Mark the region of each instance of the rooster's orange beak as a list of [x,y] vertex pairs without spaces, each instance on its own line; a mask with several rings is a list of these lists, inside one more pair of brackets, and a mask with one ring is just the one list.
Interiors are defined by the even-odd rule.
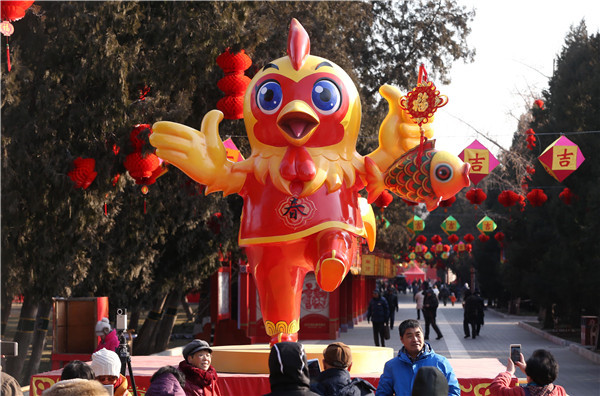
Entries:
[[286,105],[280,112],[277,121],[278,126],[289,143],[298,146],[303,146],[316,129],[319,124],[319,118],[312,108],[302,101],[298,100],[294,100]]

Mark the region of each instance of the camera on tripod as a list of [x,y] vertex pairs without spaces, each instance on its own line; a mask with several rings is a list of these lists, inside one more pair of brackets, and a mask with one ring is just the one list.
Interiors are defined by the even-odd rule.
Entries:
[[131,364],[130,348],[128,344],[125,336],[127,328],[127,309],[117,308],[116,324],[116,328],[120,344],[115,351],[121,360],[121,374],[125,376],[128,369],[132,385],[133,395],[137,396],[137,391],[133,374],[133,370]]

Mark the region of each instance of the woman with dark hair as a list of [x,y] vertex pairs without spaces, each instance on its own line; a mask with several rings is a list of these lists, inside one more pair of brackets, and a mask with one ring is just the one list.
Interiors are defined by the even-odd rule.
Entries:
[[91,380],[95,379],[95,374],[91,367],[86,363],[79,360],[74,360],[65,365],[61,374],[60,380],[65,380],[77,378]]
[[[557,377],[559,366],[552,354],[548,351],[540,349],[533,352],[532,356],[525,362],[523,354],[520,354],[520,361],[514,363],[509,357],[509,359],[506,371],[499,374],[493,381],[489,387],[490,394],[502,396],[566,396],[567,394],[563,387],[552,384]],[[514,387],[509,386],[513,375],[515,371],[515,364],[526,374],[528,383],[522,387],[518,386]]]
[[184,388],[185,384],[185,377],[183,373],[173,366],[165,366],[158,369],[152,376],[150,380],[151,384],[146,392],[146,396],[185,396]]

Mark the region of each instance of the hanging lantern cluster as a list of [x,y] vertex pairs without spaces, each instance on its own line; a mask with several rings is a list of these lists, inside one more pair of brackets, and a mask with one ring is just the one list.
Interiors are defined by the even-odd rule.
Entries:
[[448,236],[448,240],[451,244],[455,244],[459,241],[459,237],[455,234],[453,234]]
[[87,189],[95,179],[97,175],[97,172],[95,172],[95,160],[92,158],[85,158],[77,157],[73,162],[73,168],[68,173],[68,175],[75,184],[75,188]]
[[144,153],[142,149],[148,136],[153,133],[149,124],[137,124],[133,129],[130,135],[130,140],[134,151],[127,155],[125,160],[124,165],[130,175],[138,185],[148,186],[156,182],[157,178],[166,172],[166,165],[155,153]]
[[534,130],[530,128],[524,133],[528,136],[526,138],[527,143],[527,147],[529,150],[533,150],[533,149],[536,145],[536,139]]
[[479,188],[475,188],[468,191],[465,196],[466,196],[467,200],[476,207],[482,203],[484,202],[487,197],[487,196],[483,190]]
[[247,56],[244,49],[234,55],[228,47],[222,54],[217,57],[216,61],[218,65],[223,71],[225,75],[217,84],[218,88],[225,93],[225,97],[221,98],[217,103],[217,107],[224,115],[225,119],[243,119],[243,106],[246,89],[251,80],[243,72],[250,67],[252,63],[251,59]]
[[520,202],[525,198],[511,190],[504,190],[499,194],[498,198],[498,202],[504,206],[505,207],[511,207]]

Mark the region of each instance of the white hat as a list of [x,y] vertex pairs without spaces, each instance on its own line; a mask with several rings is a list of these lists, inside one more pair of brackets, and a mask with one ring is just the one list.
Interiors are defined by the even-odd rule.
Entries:
[[91,367],[96,377],[105,375],[106,376],[114,376],[119,377],[121,368],[121,362],[119,356],[113,351],[107,350],[106,348],[102,348],[102,349],[92,354],[92,360]]
[[95,327],[95,332],[97,336],[102,336],[106,335],[111,331],[111,327],[108,318],[103,318],[99,321],[98,321]]

